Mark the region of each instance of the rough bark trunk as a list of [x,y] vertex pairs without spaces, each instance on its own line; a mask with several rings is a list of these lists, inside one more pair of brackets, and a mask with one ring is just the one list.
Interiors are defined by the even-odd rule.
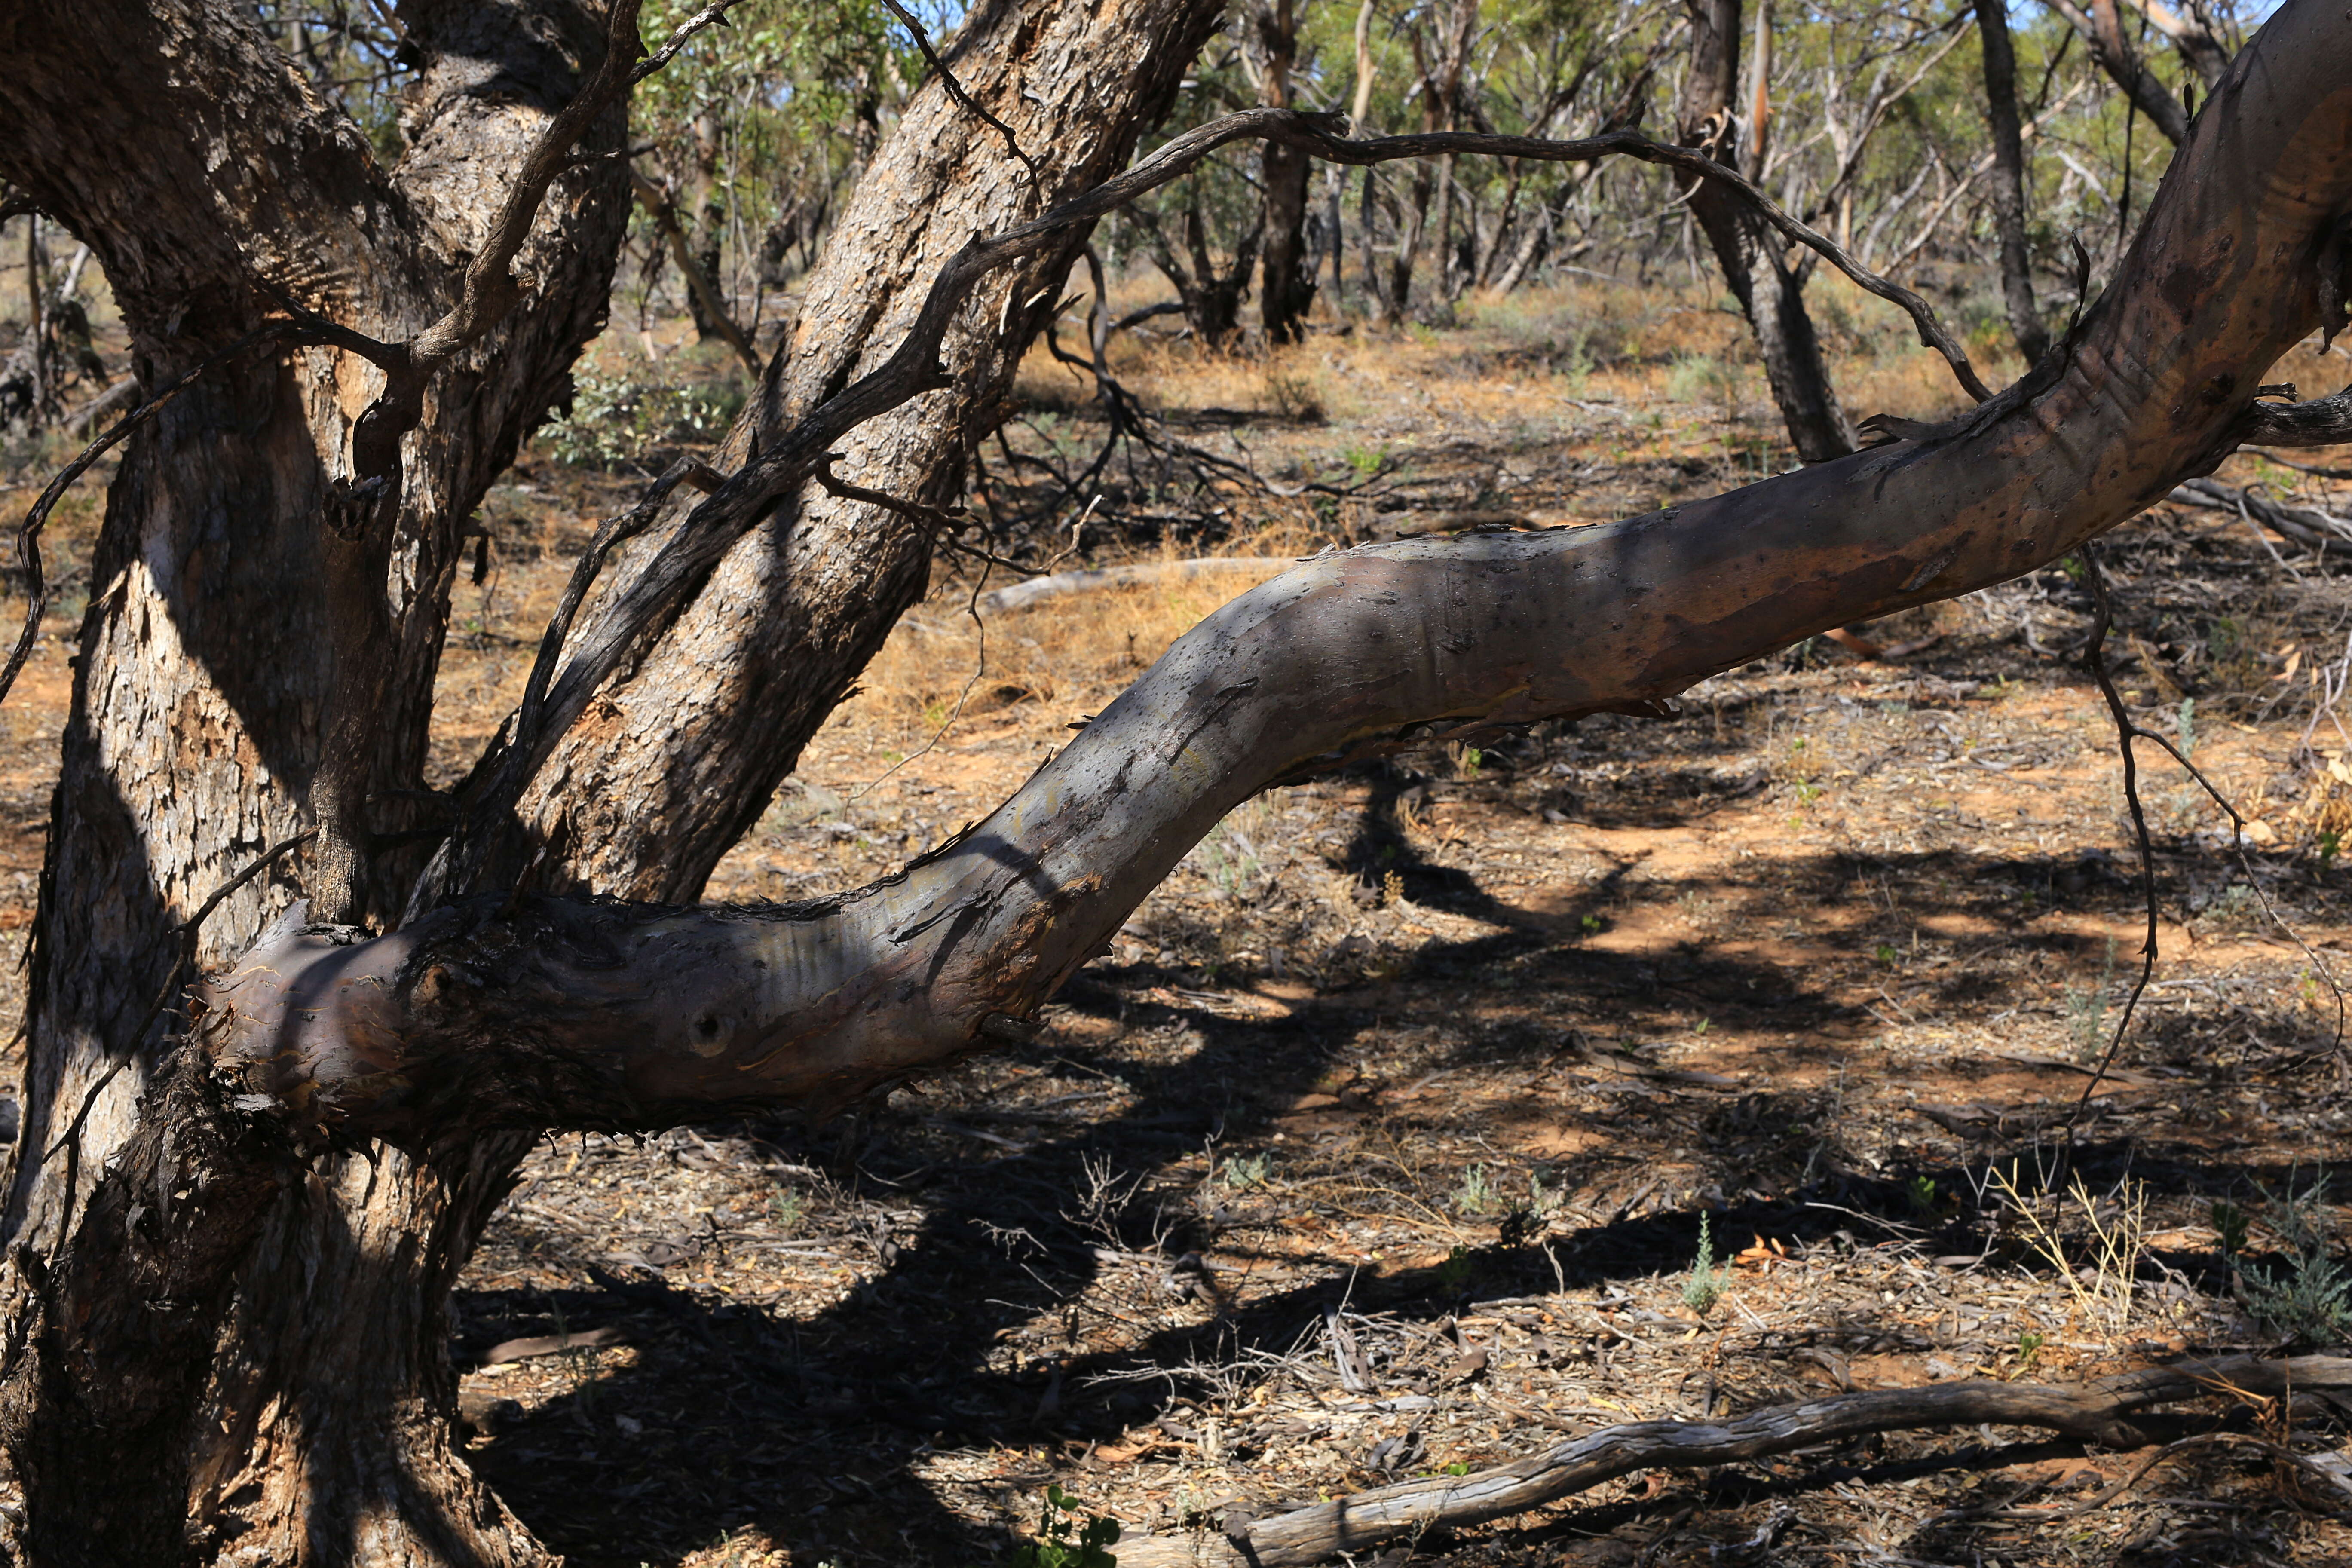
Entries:
[[2015,84],[2015,58],[2008,23],[2007,0],[1975,0],[1987,96],[1988,118],[1994,154],[1992,203],[1999,242],[2001,281],[2007,311],[2020,351],[2029,364],[2038,362],[2049,346],[2049,335],[2035,304],[2025,226],[2025,166]]
[[[1237,601],[1188,637],[986,824],[894,881],[824,906],[768,915],[619,907],[534,897],[455,905],[377,941],[341,945],[311,932],[273,943],[213,993],[205,1029],[241,1091],[298,1134],[324,1126],[422,1145],[502,1129],[649,1124],[753,1100],[822,1104],[919,1072],[1011,1033],[1224,809],[1267,782],[1344,751],[1659,699],[1711,672],[1843,620],[1962,593],[2044,563],[2220,459],[2246,428],[2252,393],[2273,359],[2340,303],[2322,289],[2322,264],[2352,203],[2352,86],[2334,68],[2352,34],[2332,8],[2305,3],[2274,17],[2252,62],[2232,71],[2067,361],[1944,428],[1696,505],[1603,528],[1404,543],[1318,559]],[[125,1190],[166,1168],[160,1154],[112,1173],[41,1297],[50,1322],[71,1322],[144,1244]],[[218,1205],[221,1231],[253,1229],[257,1205]],[[5,1434],[20,1462],[40,1433],[11,1416]],[[173,1300],[200,1305],[207,1276],[173,1284]],[[193,1265],[206,1226],[169,1255]],[[226,1138],[215,1142],[226,1174],[244,1158]]]
[[[255,353],[215,370],[131,440],[108,500],[61,764],[31,989],[26,1119],[8,1194],[11,1244],[40,1257],[58,1246],[67,1211],[128,1137],[159,1040],[130,1037],[172,963],[171,925],[308,815],[335,673],[322,588],[334,482],[353,471],[353,425],[384,384],[372,365],[335,349]],[[16,9],[0,25],[0,164],[97,250],[131,331],[138,374],[152,387],[247,331],[283,297],[382,342],[410,339],[446,310],[523,153],[603,45],[597,16],[548,0],[528,5],[406,5],[402,16],[426,63],[404,114],[408,149],[397,170],[382,171],[350,121],[323,106],[244,10],[199,3]],[[432,687],[463,523],[525,431],[565,395],[569,363],[599,328],[626,205],[623,172],[609,162],[560,180],[520,259],[541,286],[503,324],[436,379],[400,457],[405,479],[386,584],[389,627],[369,771],[379,831],[429,825],[426,808],[393,792],[419,790]],[[331,1484],[337,1437],[364,1444],[370,1406],[337,1384],[343,1371],[404,1362],[399,1341],[310,1331],[268,1347],[239,1343],[206,1399],[244,1436],[312,1356],[332,1359],[325,1405],[278,1404],[269,1484],[297,1495]],[[245,1293],[292,1303],[319,1239],[362,1228],[300,1189],[266,1209],[284,1245],[244,1280]],[[236,1525],[199,1498],[225,1445],[217,1420],[201,1434],[211,1449],[138,1475],[119,1506],[160,1497],[198,1552]],[[204,928],[197,961],[215,965],[247,947],[296,889],[284,868],[227,900]],[[399,910],[422,854],[379,856],[362,882],[362,907],[379,917]],[[335,1508],[281,1495],[297,1531],[310,1507],[331,1550]],[[54,1554],[73,1519],[51,1509],[37,1550]],[[624,127],[617,112],[592,133],[589,151],[616,148]],[[65,1152],[40,1158],[72,1126]]]
[[[526,1133],[444,1141],[428,1154],[393,1150],[326,1161],[263,1217],[226,1321],[188,1461],[190,1518],[205,1541],[274,1563],[541,1563],[545,1555],[455,1455],[449,1423],[456,1388],[446,1361],[446,1297],[530,1140]],[[767,558],[723,563],[705,597],[610,700],[615,708],[649,700],[648,684],[696,692],[708,725],[680,731],[681,702],[671,701],[667,725],[614,726],[608,708],[551,763],[560,777],[528,803],[550,810],[624,813],[587,832],[550,834],[512,856],[522,835],[451,847],[422,881],[419,899],[480,887],[546,885],[688,895],[750,820],[901,605],[841,557],[855,552],[908,599],[921,591],[922,536],[866,509],[819,505],[769,531]],[[812,289],[794,342],[769,376],[760,418],[736,432],[736,458],[852,374],[869,338],[893,342],[891,317],[971,229],[1022,213],[1034,198],[1000,142],[933,89],[921,96],[845,221]],[[1025,85],[1054,84],[1030,135],[1043,148],[1045,124],[1079,151],[1060,184],[1090,184],[1128,157],[1138,123],[1163,105],[1208,20],[1197,1],[1086,16],[1064,6],[1042,17],[1004,7],[963,36],[958,68],[973,90],[1008,116]],[[965,421],[999,397],[1035,318],[1034,295],[1084,242],[1078,235],[1053,266],[1013,280],[1030,309],[1002,336],[993,308],[965,331],[950,357],[967,372],[961,408],[865,433],[856,473],[896,490],[931,489],[959,448]],[[744,697],[744,683],[772,692],[814,646],[839,660],[837,683],[799,688],[803,707]],[[736,680],[711,691],[711,664],[732,654]],[[747,570],[763,591],[734,597]]]
[[[1785,247],[1736,196],[1710,183],[1701,183],[1690,193],[1689,205],[1755,335],[1770,391],[1798,455],[1805,463],[1822,461],[1854,450],[1855,432],[1836,395],[1813,324],[1802,300],[1802,276],[1783,260]],[[1740,0],[1686,0],[1691,22],[1691,55],[1680,113],[1680,137],[1685,144],[1706,147],[1717,160],[1737,166],[1739,132],[1734,107],[1739,74]]]

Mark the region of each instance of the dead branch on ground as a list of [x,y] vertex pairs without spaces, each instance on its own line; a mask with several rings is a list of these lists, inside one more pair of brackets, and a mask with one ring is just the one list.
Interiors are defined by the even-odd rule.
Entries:
[[1727,1422],[1642,1422],[1607,1427],[1527,1459],[1462,1477],[1438,1477],[1372,1489],[1249,1523],[1226,1539],[1127,1539],[1118,1548],[1122,1568],[1192,1568],[1196,1564],[1251,1564],[1255,1568],[1296,1568],[1434,1529],[1472,1525],[1528,1511],[1614,1479],[1646,1469],[1691,1469],[1745,1462],[1871,1434],[1984,1424],[2037,1428],[2126,1450],[2149,1443],[2149,1430],[2132,1419],[2164,1405],[2217,1395],[2233,1399],[2276,1397],[2298,1390],[2352,1387],[2352,1359],[2321,1356],[2269,1361],[2243,1355],[2145,1368],[2072,1389],[1976,1379],[1924,1387],[1859,1392],[1759,1410]]

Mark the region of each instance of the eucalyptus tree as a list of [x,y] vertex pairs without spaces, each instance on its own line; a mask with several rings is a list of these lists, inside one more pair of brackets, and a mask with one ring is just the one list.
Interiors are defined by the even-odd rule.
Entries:
[[[1184,133],[1115,177],[1136,124],[1171,90],[1215,11],[1183,0],[982,12],[969,24],[965,103],[926,87],[835,237],[839,309],[802,318],[715,466],[676,470],[592,545],[501,739],[452,801],[411,798],[457,523],[595,320],[626,199],[618,174],[632,11],[403,7],[424,67],[401,161],[385,170],[348,120],[308,93],[246,10],[186,2],[62,21],[12,15],[0,34],[19,70],[0,80],[0,169],[100,251],[150,361],[212,367],[137,429],[114,487],[79,664],[39,948],[0,1431],[25,1491],[30,1562],[534,1563],[545,1556],[448,1454],[441,1299],[526,1142],[549,1129],[653,1129],[748,1106],[835,1107],[1034,1030],[1038,1007],[1224,812],[1259,789],[1360,756],[1596,710],[1647,711],[1701,679],[1831,626],[1963,593],[2047,564],[2252,439],[2309,446],[2352,437],[2352,395],[2283,411],[2259,401],[2273,362],[2316,328],[2344,325],[2352,196],[2352,21],[2334,0],[2290,0],[2220,80],[2118,271],[2062,349],[1995,395],[1934,315],[1707,155],[1624,131],[1568,142],[1450,132],[1350,142],[1328,120],[1262,106]],[[919,584],[955,442],[922,434],[984,411],[1094,220],[1253,136],[1347,164],[1483,153],[1573,163],[1622,154],[1742,193],[1769,224],[1907,309],[1979,402],[1957,418],[1711,500],[1598,527],[1425,538],[1324,554],[1236,600],[1189,634],[991,816],[871,887],[792,907],[731,910],[588,896],[688,899]],[[305,831],[314,846],[225,893],[191,945],[208,979],[177,1051],[144,1031],[206,889]],[[601,586],[614,544],[645,539]]]

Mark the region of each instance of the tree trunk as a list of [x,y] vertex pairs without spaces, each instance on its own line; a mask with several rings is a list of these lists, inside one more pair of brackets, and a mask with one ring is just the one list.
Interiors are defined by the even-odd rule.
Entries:
[[[261,849],[304,824],[335,671],[323,598],[325,515],[338,479],[352,472],[353,423],[383,384],[372,365],[338,349],[261,350],[215,368],[130,440],[108,498],[61,763],[30,990],[25,1123],[10,1180],[7,1227],[14,1247],[53,1253],[73,1205],[128,1136],[160,1039],[131,1037],[175,957],[169,930]],[[245,9],[190,2],[64,12],[22,6],[0,24],[0,162],[98,252],[131,331],[137,373],[152,388],[251,330],[280,295],[383,342],[409,340],[446,309],[523,152],[603,46],[600,17],[560,0],[502,8],[407,4],[402,16],[426,64],[404,112],[407,154],[387,174],[346,119],[321,107]],[[401,458],[405,479],[390,575],[384,698],[373,724],[374,828],[392,832],[430,824],[427,808],[392,791],[420,791],[431,693],[463,524],[526,430],[566,395],[568,364],[600,327],[627,202],[624,171],[609,161],[562,178],[520,260],[540,286],[501,325],[434,381]],[[206,1398],[231,1425],[121,1490],[161,1500],[201,1554],[236,1522],[212,1510],[217,1460],[311,1355],[332,1358],[325,1405],[280,1404],[261,1467],[298,1535],[312,1512],[319,1552],[333,1551],[336,1506],[325,1502],[338,1441],[379,1444],[366,1376],[395,1376],[414,1352],[378,1324],[338,1340],[324,1315],[274,1346],[237,1345]],[[312,1183],[267,1210],[282,1247],[245,1281],[282,1312],[305,1268],[363,1236]],[[285,866],[226,900],[203,930],[197,962],[215,966],[244,949],[297,890]],[[378,919],[400,909],[423,856],[380,856],[361,891]],[[36,1559],[79,1560],[75,1520],[51,1513],[30,1537]],[[587,151],[617,148],[625,127],[616,112],[590,134]],[[89,1560],[161,1562],[93,1539]],[[345,1316],[375,1313],[378,1303],[341,1301]]]
[[1263,203],[1250,229],[1237,241],[1231,267],[1221,271],[1209,247],[1206,222],[1196,188],[1188,193],[1181,236],[1189,260],[1179,257],[1155,216],[1139,207],[1132,212],[1145,234],[1150,258],[1177,290],[1180,306],[1197,343],[1209,350],[1228,347],[1239,329],[1241,306],[1247,294],[1250,277],[1264,231],[1267,209]]
[[[810,487],[735,545],[643,658],[595,699],[595,716],[551,744],[501,837],[449,844],[439,885],[507,887],[536,858],[562,867],[544,885],[674,902],[694,899],[719,859],[758,818],[801,751],[927,584],[929,542],[900,517]],[[999,135],[930,85],[919,93],[840,216],[818,265],[807,275],[797,322],[717,460],[730,469],[893,352],[912,322],[932,276],[972,235],[1033,216],[1041,206]],[[1024,7],[1004,0],[974,13],[949,56],[967,92],[1013,127],[1045,170],[1047,202],[1097,183],[1124,165],[1142,128],[1161,115],[1220,13],[1214,0],[1136,0]],[[1076,230],[1034,264],[993,279],[949,333],[941,357],[953,384],[865,425],[841,444],[841,478],[906,497],[943,500],[958,491],[967,444],[1004,399],[1023,349],[1042,325],[1087,236]],[[679,505],[653,531],[656,539],[689,510]],[[647,823],[659,824],[656,850],[646,850]]]
[[[1709,241],[1727,286],[1752,326],[1773,398],[1801,460],[1817,463],[1854,450],[1855,432],[1835,394],[1813,325],[1802,300],[1802,275],[1784,261],[1785,244],[1730,193],[1708,181],[1693,188],[1686,205]],[[1739,130],[1734,109],[1739,62],[1740,0],[1685,0],[1691,19],[1691,55],[1681,109],[1680,136],[1685,144],[1706,147],[1717,160],[1737,167]]]
[[[1696,505],[1601,528],[1407,542],[1318,558],[1242,598],[1197,628],[986,824],[866,896],[765,916],[659,910],[531,896],[460,902],[369,942],[307,931],[277,941],[209,994],[204,1044],[236,1079],[236,1107],[303,1138],[325,1131],[417,1143],[554,1126],[649,1126],[749,1103],[834,1104],[1010,1035],[1225,809],[1265,784],[1359,752],[1552,716],[1642,704],[1825,626],[1969,591],[2044,563],[2220,460],[2245,430],[2254,389],[2275,357],[2337,308],[2321,267],[2352,195],[2352,86],[2336,68],[2352,32],[2337,9],[2299,3],[2273,17],[2251,61],[2232,69],[2070,359],[1949,426]],[[43,1328],[83,1322],[109,1291],[154,1289],[136,1306],[200,1314],[214,1274],[205,1249],[277,1221],[233,1184],[269,1159],[224,1132],[197,1149],[137,1149],[101,1182],[66,1255],[36,1283]],[[39,1480],[45,1415],[68,1436],[106,1361],[63,1367],[39,1331],[10,1370],[4,1434],[23,1471]],[[322,1555],[429,1562],[461,1556],[391,1513],[321,1510]],[[462,1256],[468,1206],[414,1177],[408,1240],[445,1261]],[[89,1521],[46,1489],[34,1501],[62,1562],[90,1556]],[[184,1205],[170,1174],[207,1162]],[[146,1228],[134,1198],[174,1194]],[[583,727],[614,733],[610,708]]]
[[654,1128],[751,1105],[835,1106],[1034,1029],[1034,1012],[1231,808],[1264,788],[1370,755],[1601,710],[1646,711],[1702,679],[1834,626],[1967,594],[2049,564],[2219,462],[2252,431],[2291,427],[2255,408],[2254,394],[2277,359],[2338,310],[2345,283],[2331,257],[2352,190],[2352,79],[2337,69],[2352,23],[2333,0],[2284,7],[2224,80],[2117,275],[2063,359],[1944,426],[1671,510],[1596,526],[1410,540],[1315,556],[1231,602],[1186,635],[987,819],[899,874],[852,893],[787,910],[689,910],[541,898],[470,900],[363,944],[303,932],[258,950],[205,994],[205,1045],[242,1093],[273,1103],[295,1137],[336,1130],[411,1143],[466,1128]]
[[[1268,142],[1262,150],[1263,238],[1260,315],[1267,341],[1277,344],[1297,342],[1317,290],[1316,266],[1305,242],[1312,159],[1299,148]],[[1270,107],[1290,107],[1290,79],[1297,46],[1297,0],[1261,0],[1255,18],[1259,47],[1263,53],[1261,101]]]
[[2188,115],[2181,102],[2168,90],[2126,35],[2116,0],[2086,0],[2087,9],[2071,0],[2053,0],[2053,5],[2085,39],[2098,66],[2171,143],[2179,144],[2188,133]]
[[2015,83],[2015,59],[2008,24],[2007,0],[1976,0],[1988,104],[1988,120],[1994,153],[1992,203],[2000,247],[2000,273],[2007,312],[2021,354],[2029,364],[2038,362],[2048,348],[2049,337],[2035,303],[2025,225],[2025,166]]
[[[446,1360],[446,1296],[530,1138],[494,1132],[419,1159],[397,1150],[323,1161],[260,1219],[187,1458],[186,1510],[204,1551],[230,1548],[271,1563],[539,1563],[545,1555],[456,1458],[447,1424],[456,1391]],[[490,886],[549,886],[690,898],[714,862],[763,806],[792,759],[923,584],[928,542],[893,516],[819,500],[781,517],[719,566],[709,589],[599,710],[589,733],[563,737],[516,832],[447,846],[415,896]],[[999,138],[932,88],[920,94],[838,228],[827,260],[813,277],[798,331],[730,444],[730,464],[894,344],[932,271],[972,232],[1026,215],[1035,198]],[[1150,0],[1099,11],[1061,5],[1043,16],[1005,5],[976,20],[959,42],[959,76],[1051,160],[1047,195],[1096,183],[1126,161],[1139,124],[1163,108],[1214,15],[1201,0]],[[910,494],[947,489],[970,421],[999,401],[1032,329],[1044,316],[1082,233],[1046,262],[1003,281],[1019,304],[1004,334],[994,297],[974,310],[947,355],[960,374],[952,414],[928,405],[858,432],[848,476]],[[602,273],[560,297],[578,316],[555,371],[587,335],[608,287]],[[512,451],[512,431],[464,448],[473,499]],[[207,928],[217,958],[249,943],[262,911],[257,898],[247,917]],[[140,645],[110,658],[127,680],[184,669]],[[121,722],[152,750],[175,735],[151,700]],[[162,979],[160,952],[133,985],[102,998],[135,1014]],[[377,908],[396,911],[416,880],[414,863],[385,881]],[[59,875],[58,909],[68,915],[107,904]],[[187,787],[184,764],[148,763],[157,784]],[[257,839],[292,824],[293,804],[281,798]],[[69,1120],[76,1092],[48,1098],[48,1120]],[[186,876],[198,898],[220,873],[202,865]],[[128,1126],[128,1093],[115,1095],[108,1128]],[[798,700],[745,700],[746,689],[796,692]],[[617,210],[599,252],[607,268],[618,238]],[[245,649],[223,648],[220,663],[246,669]],[[248,623],[277,626],[291,617],[250,612]],[[582,830],[575,816],[618,811]]]

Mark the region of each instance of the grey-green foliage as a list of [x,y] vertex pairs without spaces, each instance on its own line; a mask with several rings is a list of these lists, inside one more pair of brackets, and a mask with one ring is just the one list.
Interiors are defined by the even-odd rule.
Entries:
[[1473,1165],[1465,1171],[1454,1197],[1455,1206],[1461,1213],[1471,1215],[1491,1214],[1506,1206],[1501,1194],[1483,1165]]
[[1697,1247],[1692,1268],[1683,1286],[1683,1300],[1693,1310],[1703,1315],[1713,1308],[1720,1299],[1727,1271],[1717,1267],[1713,1251],[1708,1216],[1703,1212],[1700,1216]]
[[725,385],[662,385],[638,382],[625,376],[606,376],[583,366],[576,374],[572,404],[568,412],[541,428],[535,439],[555,461],[576,466],[612,467],[642,461],[664,447],[707,444],[721,437],[744,400],[740,391]]
[[[2290,1183],[2284,1195],[2267,1199],[2263,1207],[2263,1218],[2283,1246],[2284,1262],[2273,1267],[2243,1262],[2239,1269],[2246,1310],[2267,1330],[2288,1342],[2313,1345],[2339,1343],[2352,1339],[2352,1275],[2336,1243],[2335,1222],[2326,1202],[2327,1179],[2324,1169],[2300,1192]],[[2216,1226],[2227,1253],[2234,1236],[2242,1246],[2243,1221],[2216,1205]]]
[[2063,988],[2063,1013],[2068,1033],[2074,1037],[2078,1059],[2089,1060],[2097,1057],[2105,1042],[2110,987],[2116,964],[2116,943],[2109,939],[2098,981],[2080,987],[2070,984]]
[[1262,845],[1275,822],[1274,809],[1262,796],[1244,803],[1228,815],[1187,858],[1226,899],[1244,902],[1255,889],[1267,858]]

